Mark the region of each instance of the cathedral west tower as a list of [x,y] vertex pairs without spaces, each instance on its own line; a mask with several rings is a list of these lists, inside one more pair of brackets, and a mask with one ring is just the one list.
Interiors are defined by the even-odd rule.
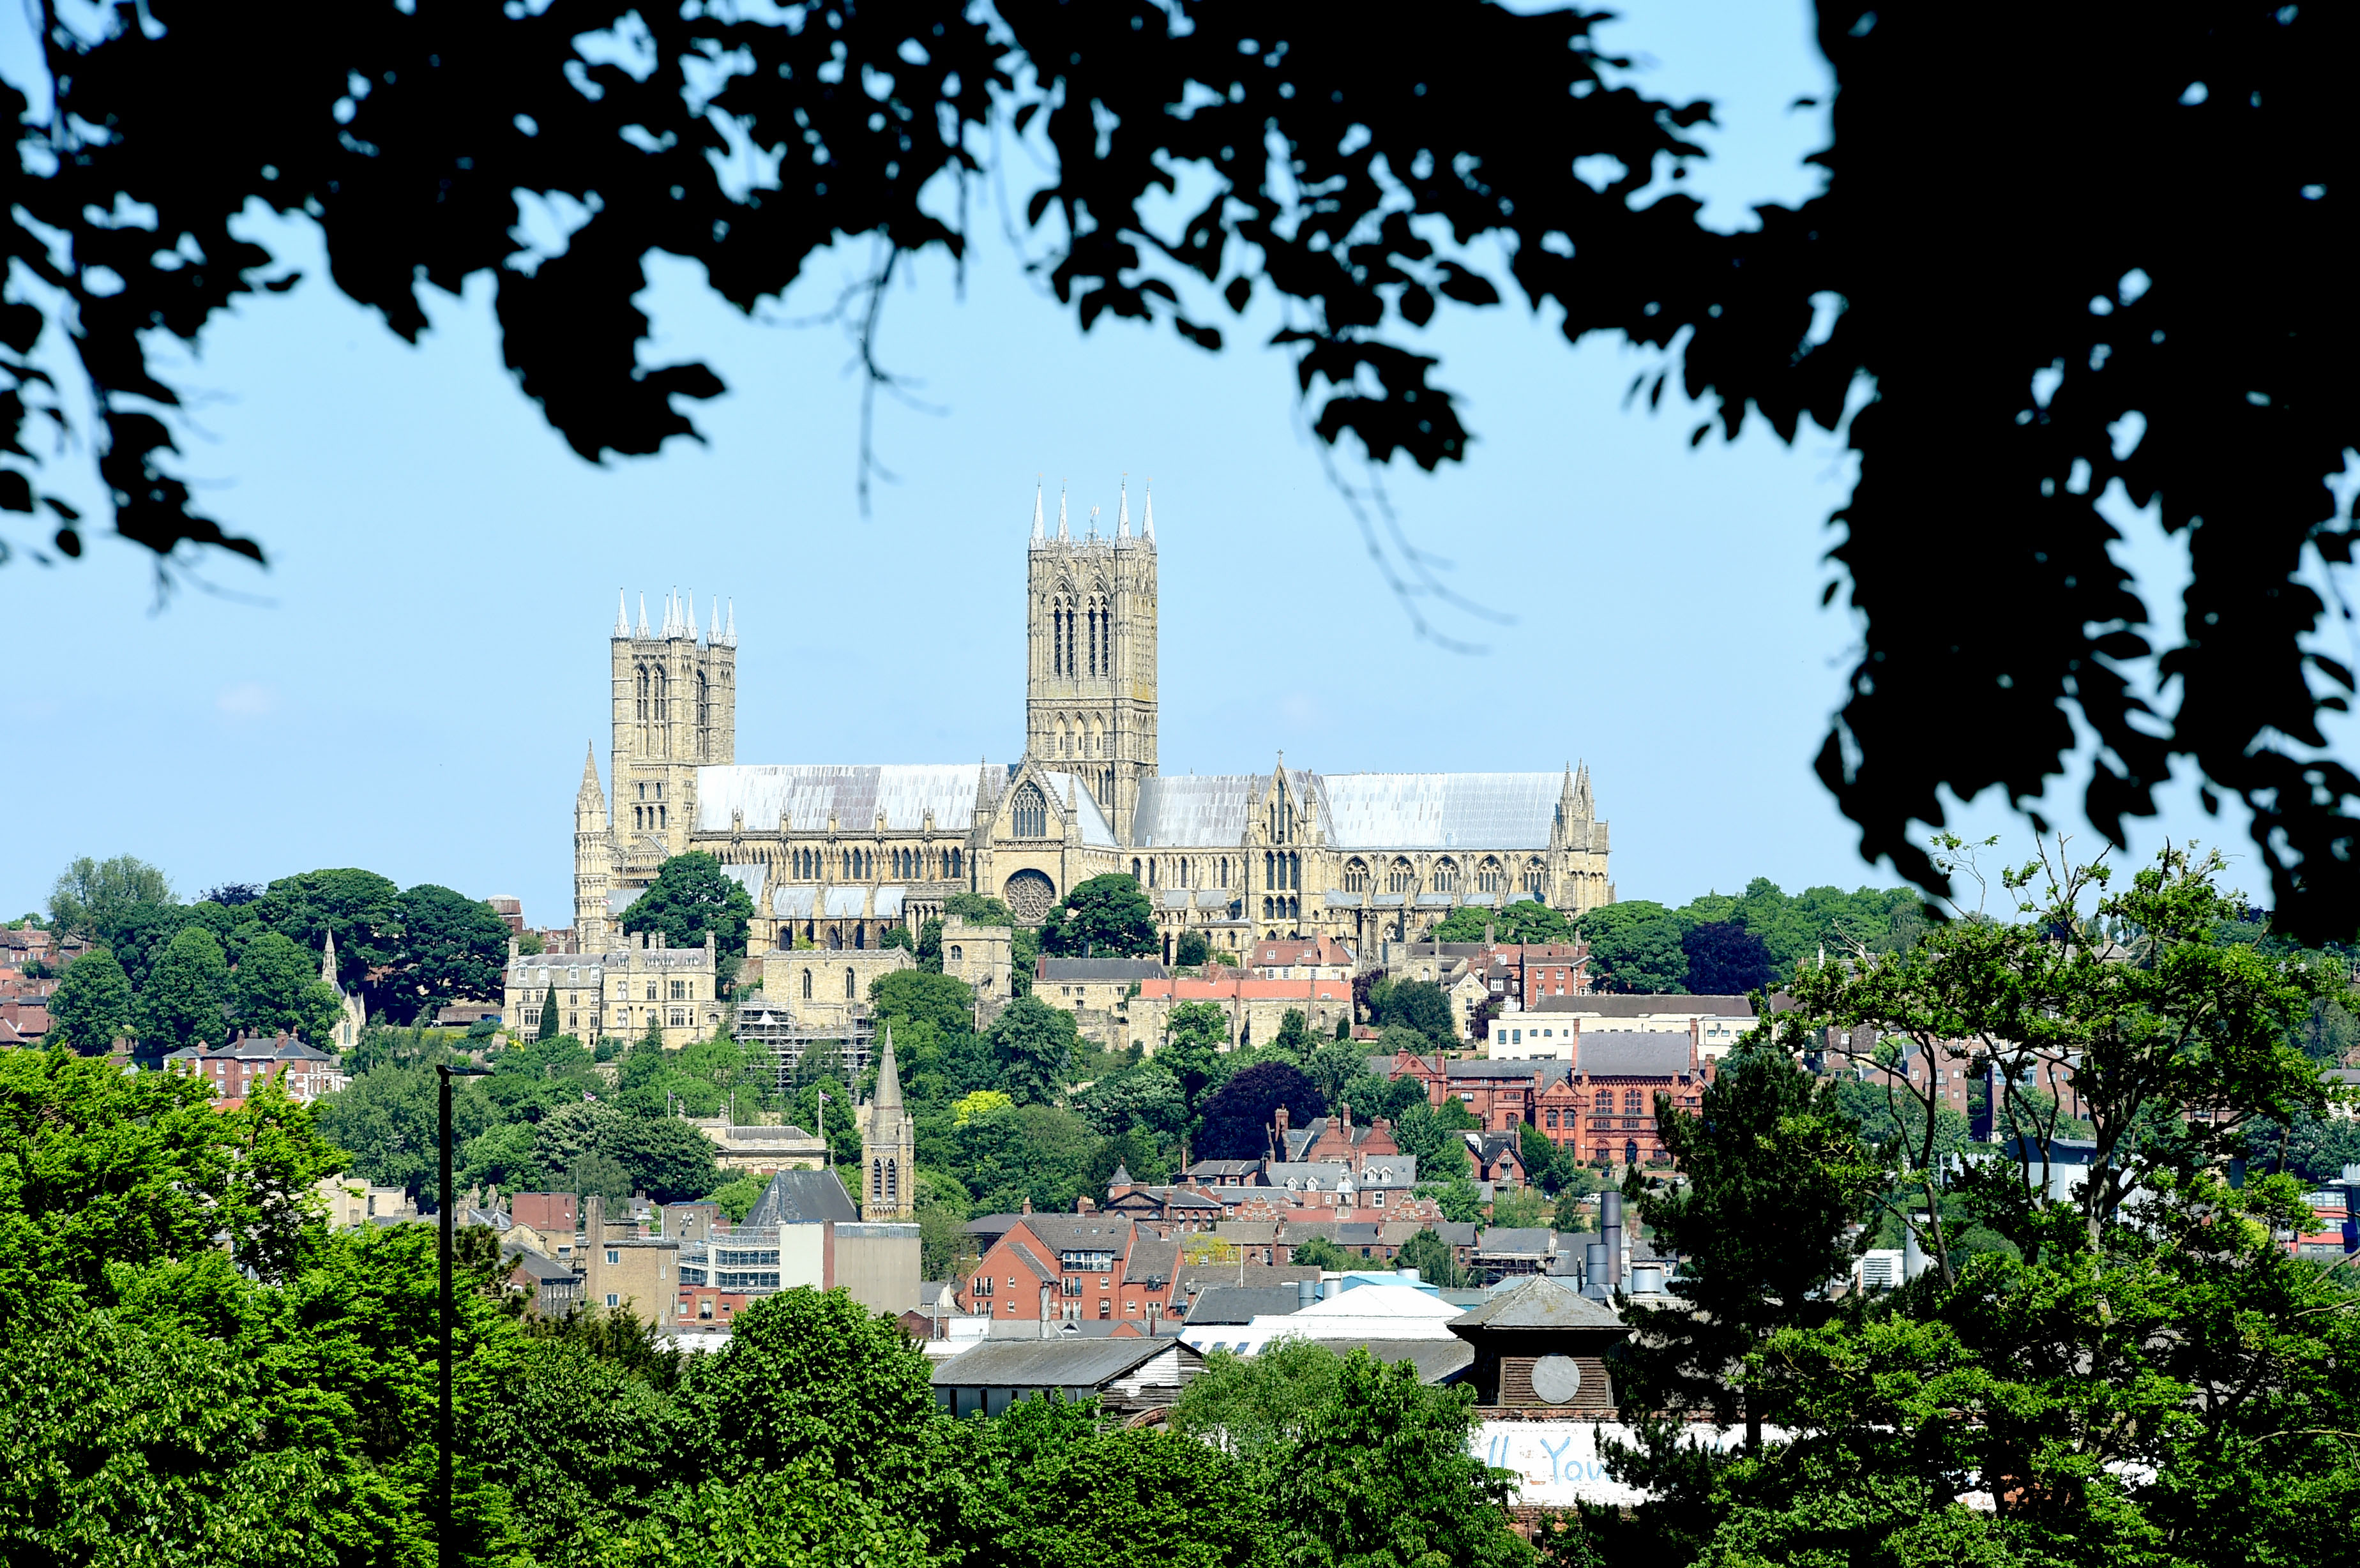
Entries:
[[611,820],[618,863],[613,869],[624,882],[643,886],[662,860],[685,851],[694,822],[697,773],[701,767],[734,763],[736,637],[733,604],[726,627],[716,603],[709,633],[700,639],[693,599],[665,594],[660,622],[651,631],[643,595],[635,629],[618,593],[617,619],[610,636],[612,692]]
[[1045,767],[1076,775],[1090,789],[1119,840],[1128,840],[1142,782],[1157,773],[1157,576],[1152,494],[1145,500],[1141,534],[1132,536],[1125,485],[1113,536],[1098,534],[1095,507],[1084,537],[1073,538],[1062,492],[1055,535],[1048,535],[1038,488],[1028,557],[1026,753]]

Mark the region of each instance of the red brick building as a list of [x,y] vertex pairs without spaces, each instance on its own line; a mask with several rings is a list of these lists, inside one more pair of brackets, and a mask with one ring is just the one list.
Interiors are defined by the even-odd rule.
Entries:
[[216,1101],[244,1100],[268,1079],[279,1078],[290,1097],[303,1104],[344,1088],[348,1080],[332,1057],[281,1031],[270,1039],[240,1035],[229,1043],[209,1051],[198,1046],[184,1047],[165,1056],[165,1070],[203,1077],[214,1086]]
[[1667,1093],[1681,1108],[1695,1108],[1710,1069],[1698,1055],[1698,1038],[1693,1025],[1688,1032],[1595,1031],[1579,1035],[1572,1060],[1450,1059],[1402,1053],[1390,1063],[1372,1060],[1371,1070],[1421,1082],[1436,1107],[1455,1097],[1488,1134],[1513,1133],[1528,1122],[1586,1165],[1644,1163],[1666,1158],[1655,1114],[1655,1094]]
[[1072,1214],[1025,1214],[977,1222],[970,1230],[995,1229],[973,1273],[959,1288],[957,1298],[962,1312],[1010,1321],[1078,1320],[1153,1324],[1185,1316],[1185,1307],[1175,1309],[1180,1244],[1157,1236],[1127,1215],[1087,1212]]

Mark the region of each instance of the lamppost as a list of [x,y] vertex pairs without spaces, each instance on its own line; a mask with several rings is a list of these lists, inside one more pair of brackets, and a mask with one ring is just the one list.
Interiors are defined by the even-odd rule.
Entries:
[[436,1530],[438,1563],[452,1563],[451,1538],[453,1500],[453,1377],[455,1306],[453,1291],[453,1254],[454,1223],[452,1116],[453,1078],[486,1075],[479,1070],[439,1064],[439,1202],[440,1330],[438,1439],[439,1459]]

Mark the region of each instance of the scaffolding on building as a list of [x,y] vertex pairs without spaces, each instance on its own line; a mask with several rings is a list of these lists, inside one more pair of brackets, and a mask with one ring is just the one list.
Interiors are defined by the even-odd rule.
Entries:
[[781,1097],[793,1094],[822,1074],[813,1053],[834,1054],[841,1071],[836,1074],[847,1085],[857,1088],[870,1065],[876,1026],[870,1009],[863,1004],[851,1007],[846,1021],[806,1023],[783,1007],[756,1001],[739,1006],[734,1037],[749,1056],[748,1072],[761,1076]]

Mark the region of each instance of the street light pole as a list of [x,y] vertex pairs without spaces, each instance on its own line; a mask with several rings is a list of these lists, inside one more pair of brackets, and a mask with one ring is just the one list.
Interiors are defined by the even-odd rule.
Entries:
[[439,1364],[437,1535],[438,1563],[448,1567],[452,1561],[453,1412],[453,1364],[455,1312],[453,1296],[454,1217],[453,1201],[452,1073],[448,1064],[438,1065],[440,1139],[440,1234],[439,1237],[441,1351]]

